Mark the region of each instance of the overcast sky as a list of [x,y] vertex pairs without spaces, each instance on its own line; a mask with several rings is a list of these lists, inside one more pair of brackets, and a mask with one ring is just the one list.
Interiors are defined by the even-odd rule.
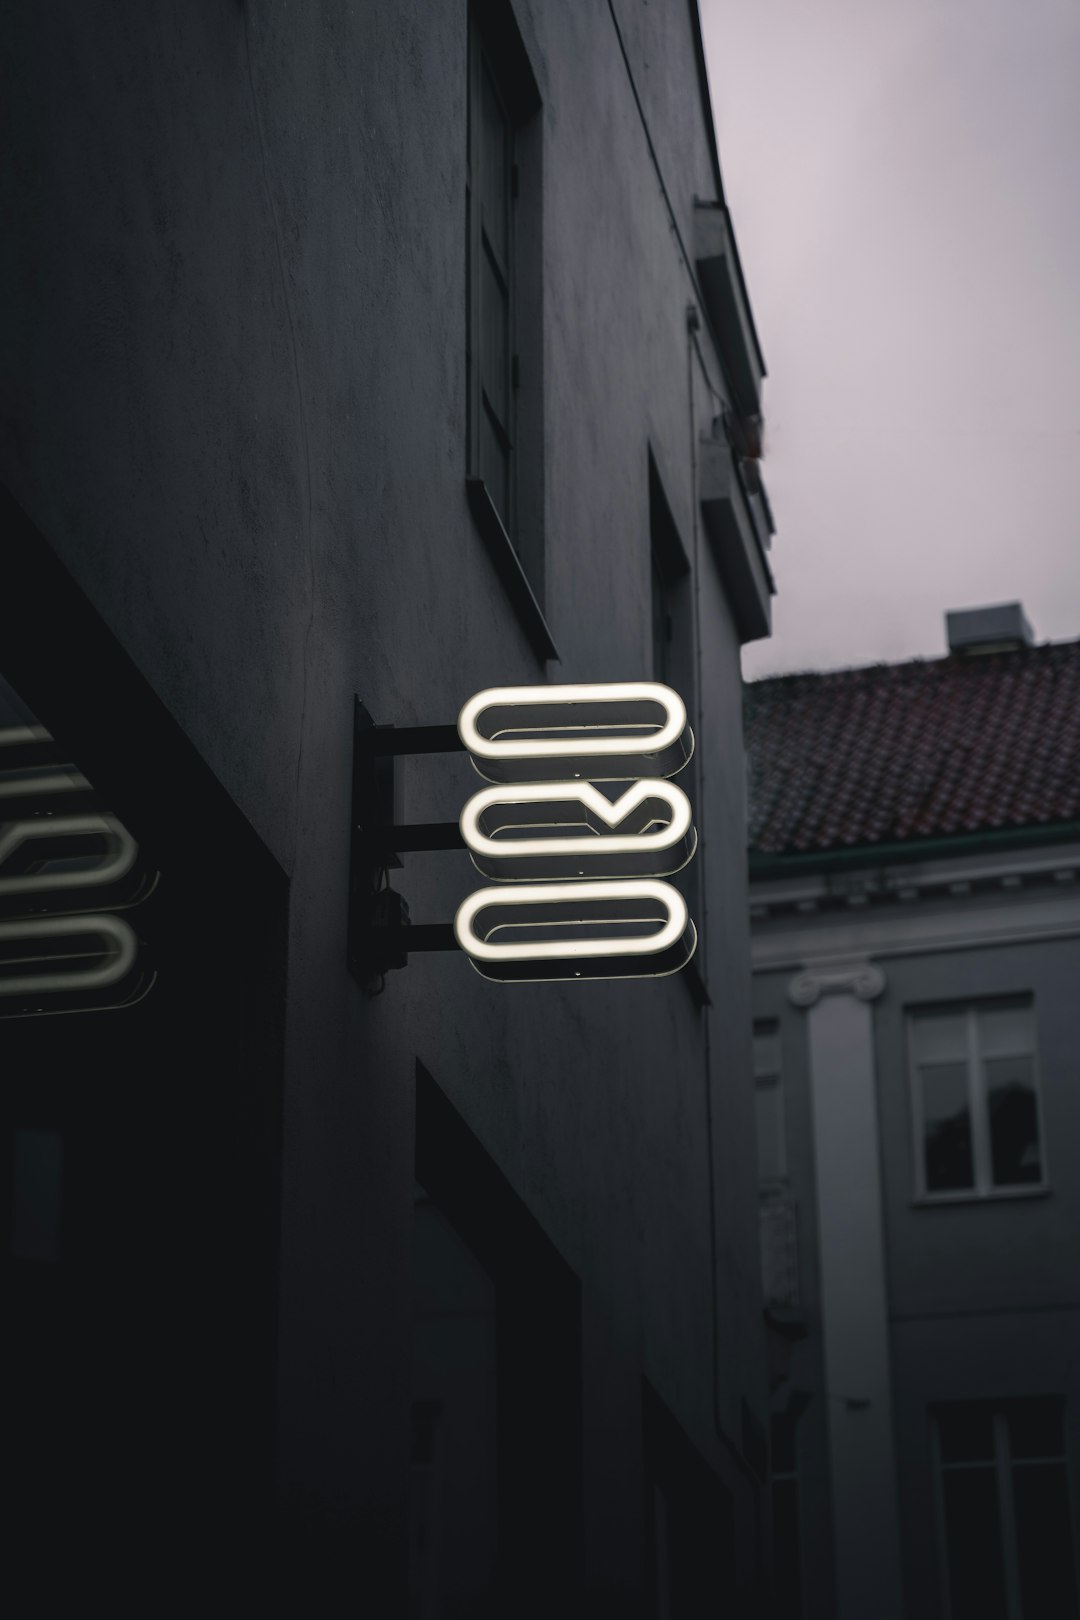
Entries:
[[943,654],[945,609],[1020,599],[1040,641],[1080,638],[1080,0],[700,0],[723,175],[767,366],[765,475],[776,518],[774,635],[743,650],[747,676]]

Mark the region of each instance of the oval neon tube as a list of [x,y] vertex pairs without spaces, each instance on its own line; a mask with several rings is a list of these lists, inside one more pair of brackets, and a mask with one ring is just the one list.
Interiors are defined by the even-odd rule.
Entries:
[[[586,781],[497,785],[477,793],[466,803],[459,820],[463,840],[485,875],[514,877],[523,864],[530,870],[519,875],[543,877],[546,862],[553,878],[563,874],[555,869],[619,856],[633,863],[624,876],[637,872],[655,875],[681,867],[693,855],[692,810],[685,792],[667,780],[644,778],[634,783],[614,801]],[[535,804],[539,812],[544,805],[579,805],[585,814],[572,823],[544,822],[541,813],[531,825],[541,830],[528,837],[500,836],[484,831],[483,819],[501,806],[528,807]],[[663,805],[669,820],[641,831],[616,832],[640,807],[658,801]],[[595,820],[611,831],[582,833],[560,831],[560,826],[579,825],[582,819]],[[677,850],[676,867],[664,866],[664,854]],[[506,824],[512,828],[521,824],[516,817]]]
[[[455,935],[461,948],[471,957],[483,962],[544,962],[612,957],[647,957],[659,955],[677,943],[686,932],[689,919],[685,898],[672,885],[653,879],[573,883],[525,884],[482,889],[469,896],[459,907],[454,922]],[[595,902],[636,900],[657,901],[667,916],[657,932],[644,937],[618,937],[502,943],[478,936],[473,926],[479,912],[513,908],[542,910],[545,906]]]
[[[594,761],[600,769],[578,773],[587,777],[600,774],[604,764],[618,764],[626,775],[646,774],[644,765],[675,750],[677,757],[658,772],[673,776],[689,759],[692,747],[684,703],[676,692],[661,683],[641,681],[488,688],[474,695],[463,705],[458,718],[458,735],[480,770],[484,764],[505,769],[565,760]],[[486,736],[480,728],[481,717],[491,709],[511,710],[516,723],[497,736]],[[635,727],[651,724],[647,716],[634,717],[633,709],[637,706],[660,708],[663,723],[642,734],[632,735]],[[529,730],[559,732],[558,736],[508,736],[504,732]],[[616,720],[596,712],[602,708],[611,709],[626,705],[625,714]],[[689,738],[681,755],[676,751],[684,738]],[[530,729],[530,710],[534,711],[535,725]],[[625,769],[627,760],[636,763]]]

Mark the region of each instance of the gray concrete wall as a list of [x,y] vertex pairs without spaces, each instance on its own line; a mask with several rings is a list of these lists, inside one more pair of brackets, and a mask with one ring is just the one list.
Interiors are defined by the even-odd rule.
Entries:
[[[619,1366],[640,1368],[739,1496],[744,1561],[752,1559],[751,1486],[738,1456],[741,1401],[765,1421],[754,1194],[738,645],[713,561],[697,535],[693,447],[717,408],[690,364],[685,309],[692,298],[607,7],[556,0],[515,6],[542,97],[547,618],[563,658],[554,679],[624,678],[649,671],[648,448],[652,444],[700,592],[700,731],[709,1013],[698,1011],[685,983],[506,988],[483,982],[458,955],[418,957],[372,1002],[344,970],[353,692],[380,722],[447,721],[477,687],[542,677],[465,505],[465,3],[302,7],[266,3],[185,8],[17,5],[8,17],[2,102],[13,156],[2,179],[3,434],[0,473],[291,878],[282,1229],[279,1470],[284,1499],[348,1541],[363,1524],[391,1562],[402,1539],[406,1477],[414,1059],[420,1057],[580,1277],[596,1321],[589,1345],[617,1344]],[[687,242],[692,196],[714,194],[685,5],[630,5],[618,7]],[[413,857],[397,880],[418,920],[443,920],[474,882],[463,855]],[[592,1574],[598,1589],[631,1590],[640,1516],[639,1485],[628,1477],[607,1507],[609,1550]],[[408,819],[455,815],[474,778],[459,758],[405,765]],[[610,1468],[587,1447],[587,1489],[610,1491]],[[622,1423],[637,1422],[636,1379],[622,1377]]]
[[[940,1581],[929,1408],[938,1402],[1059,1394],[1067,1400],[1067,1443],[1075,1498],[1080,1449],[1076,1408],[1080,1394],[1079,1201],[1074,1167],[1080,1160],[1080,1097],[1077,1092],[1075,985],[1080,967],[1080,942],[1067,936],[984,947],[892,954],[886,946],[888,914],[880,912],[874,960],[885,974],[885,990],[872,1004],[885,1266],[888,1299],[894,1430],[906,1611],[912,1618],[939,1614]],[[908,1008],[1020,994],[1034,997],[1042,1140],[1049,1185],[1028,1194],[934,1204],[918,1203],[906,1019]],[[825,1424],[815,1416],[836,1393],[825,1388],[814,1209],[816,1187],[805,1013],[789,1003],[790,969],[754,975],[754,1017],[776,1019],[781,1027],[789,1182],[799,1207],[800,1287],[809,1334],[792,1355],[792,1382],[813,1392],[799,1429],[804,1512],[814,1515],[818,1534],[803,1537],[808,1614],[832,1613],[832,1595],[821,1549],[831,1536]],[[845,911],[815,917],[814,958],[827,967],[861,943]],[[985,902],[923,905],[926,933],[963,934],[966,917],[977,930]],[[768,919],[761,936],[775,942],[787,926],[793,938],[811,927],[800,914]]]
[[[974,1399],[1002,1400],[1047,1394],[1066,1397],[1069,1418],[1068,1443],[1077,1523],[1080,1515],[1075,1479],[1080,1468],[1080,1193],[1074,1168],[1080,1161],[1080,1094],[1077,1089],[1077,1024],[1075,988],[1080,970],[1080,941],[1062,939],[896,960],[888,965],[889,993],[875,1008],[896,1408],[897,1467],[901,1491],[908,1611],[912,1615],[937,1615],[940,1585],[928,1409],[934,1403]],[[1042,1142],[1049,1186],[1028,1196],[966,1200],[949,1206],[915,1204],[914,1146],[904,1020],[909,1006],[1026,993],[1034,997]]]

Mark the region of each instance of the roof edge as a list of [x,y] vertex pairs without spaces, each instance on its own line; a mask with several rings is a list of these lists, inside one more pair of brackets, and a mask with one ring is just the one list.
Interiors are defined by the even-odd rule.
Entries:
[[947,650],[943,653],[919,654],[891,661],[882,659],[854,664],[839,665],[828,668],[802,668],[775,672],[742,679],[744,694],[779,682],[817,681],[889,671],[911,670],[950,663],[955,667],[974,668],[995,658],[1025,658],[1059,649],[1080,648],[1080,635],[1060,639],[1048,639],[983,654],[958,653]]
[[1063,840],[1080,840],[1080,820],[880,844],[855,846],[847,849],[777,854],[749,850],[749,875],[751,881],[822,871],[834,871],[923,860],[966,853],[985,853],[1041,845]]
[[699,0],[688,0],[700,96],[711,160],[717,200],[727,219],[734,264],[742,292],[751,334],[755,347],[762,377],[768,377],[768,372],[747,286],[734,227],[723,184],[701,23]]

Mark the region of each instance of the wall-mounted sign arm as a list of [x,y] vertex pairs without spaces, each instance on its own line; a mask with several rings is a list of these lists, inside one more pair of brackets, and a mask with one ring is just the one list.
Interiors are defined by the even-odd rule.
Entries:
[[[409,726],[377,725],[369,719],[362,733],[362,745],[368,753],[378,756],[398,756],[444,752],[463,752],[464,747],[455,725]],[[366,715],[367,711],[357,697],[357,708]]]
[[458,822],[401,824],[396,815],[394,758],[417,754],[462,752],[464,747],[454,725],[401,727],[378,725],[358,697],[354,700],[354,736],[350,897],[348,925],[348,963],[358,983],[368,988],[389,970],[406,967],[409,952],[458,949],[452,924],[409,924],[406,899],[384,884],[389,870],[400,867],[403,853],[464,849],[464,842]]
[[370,896],[363,912],[363,921],[350,919],[349,968],[362,987],[369,988],[389,971],[406,967],[410,952],[458,950],[458,943],[453,924],[413,924],[409,921],[408,904],[401,895],[390,889],[383,889]]
[[458,822],[379,825],[367,830],[365,834],[375,860],[384,855],[457,849],[466,847]]

